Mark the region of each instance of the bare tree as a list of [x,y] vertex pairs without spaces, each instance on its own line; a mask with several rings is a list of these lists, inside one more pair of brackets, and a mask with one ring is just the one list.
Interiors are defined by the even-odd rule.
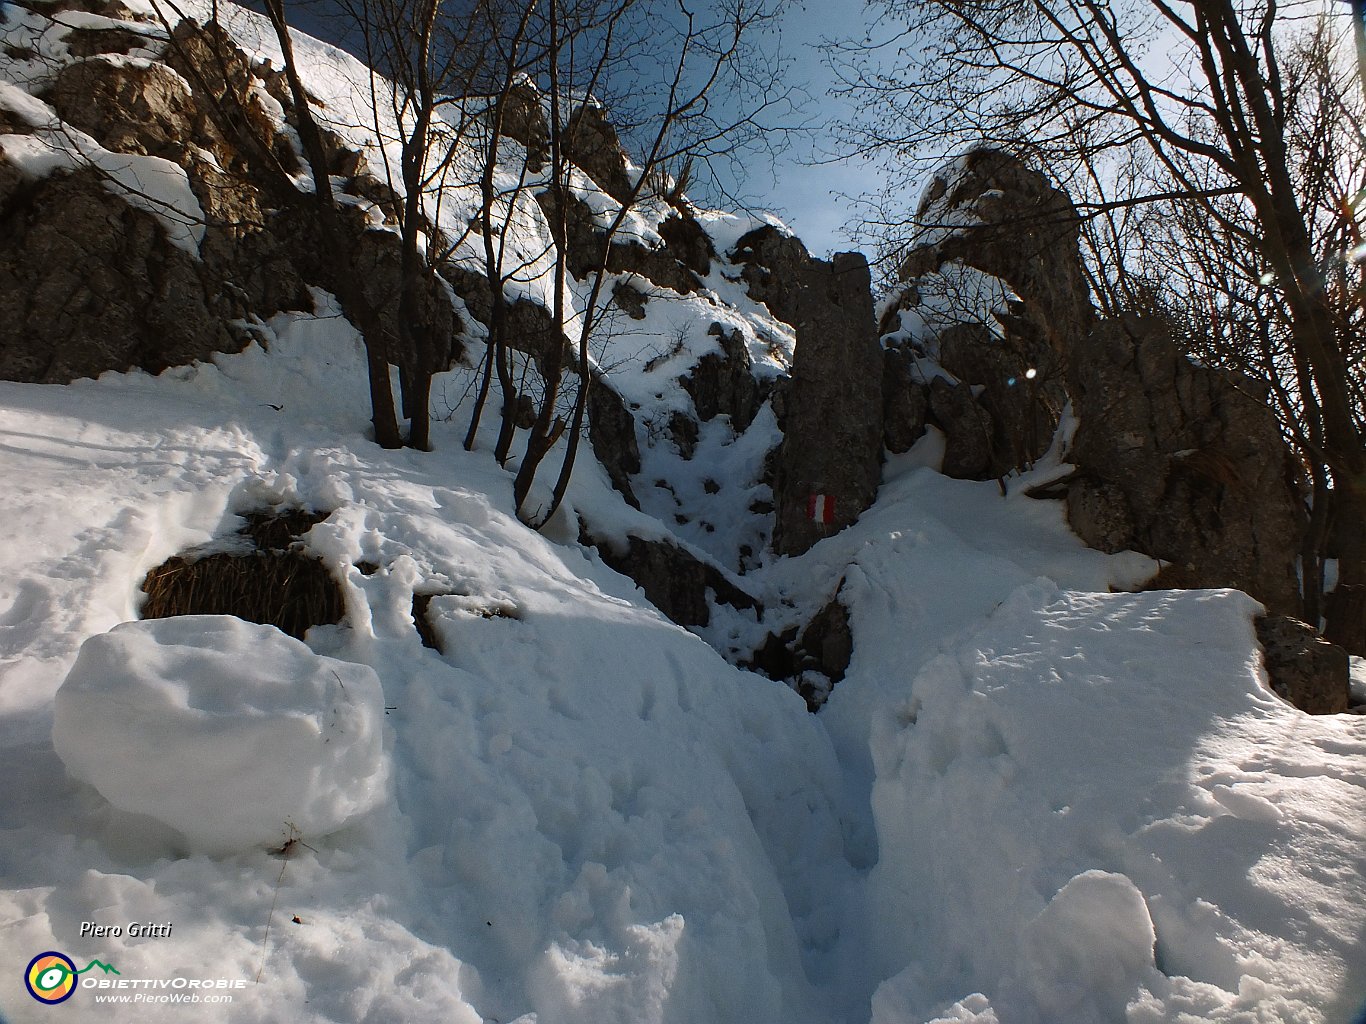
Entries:
[[192,77],[192,85],[205,99],[218,131],[247,155],[255,183],[267,190],[273,202],[293,210],[317,229],[330,286],[348,316],[361,332],[366,354],[375,442],[386,448],[402,447],[389,375],[390,343],[380,308],[367,296],[364,280],[354,262],[352,240],[344,225],[342,207],[331,184],[328,139],[312,112],[309,95],[301,79],[282,0],[264,0],[264,5],[284,59],[284,71],[300,146],[314,186],[305,192],[295,184],[291,168],[281,157],[271,120],[256,108],[238,65],[240,58],[228,32],[220,25],[218,4],[212,5],[210,21],[189,37],[180,34],[178,27],[196,24],[173,0],[159,0],[153,5],[180,66]]
[[[765,0],[725,0],[698,11],[672,0],[552,0],[499,11],[497,76],[491,76],[482,157],[479,232],[483,239],[485,272],[493,288],[489,344],[467,445],[471,445],[492,379],[497,376],[503,394],[501,430],[495,453],[501,462],[509,456],[523,393],[512,380],[506,283],[538,272],[548,277],[551,336],[537,345],[538,396],[514,484],[514,500],[522,520],[540,528],[563,502],[577,456],[595,369],[590,349],[607,312],[612,248],[626,223],[646,199],[682,203],[681,184],[667,169],[691,176],[700,163],[731,155],[767,136],[766,114],[790,107],[790,93],[781,82],[782,60],[758,45],[757,36],[777,15]],[[507,238],[518,205],[533,197],[549,223],[549,246],[543,251],[513,252]],[[616,127],[635,147],[635,166],[596,184],[585,177],[584,165],[601,165],[601,151],[618,148]],[[547,500],[532,499],[532,486],[545,459],[563,438],[564,452]],[[594,214],[583,201],[584,194],[597,192],[602,211]],[[509,161],[509,136],[521,145]],[[610,109],[615,128],[608,128],[603,108]],[[565,403],[565,384],[574,388],[572,401]],[[651,187],[668,181],[662,197]]]
[[[1366,412],[1361,401],[1360,298],[1340,237],[1356,230],[1359,195],[1344,178],[1299,163],[1305,153],[1331,154],[1333,145],[1359,145],[1360,132],[1346,103],[1344,78],[1307,75],[1305,36],[1331,11],[1316,0],[1282,5],[1273,0],[1197,0],[1176,6],[1166,0],[984,0],[980,2],[887,0],[881,7],[901,28],[909,69],[888,73],[866,44],[845,47],[840,58],[849,88],[871,104],[890,104],[858,126],[862,148],[921,162],[964,143],[985,141],[1036,160],[1076,195],[1108,260],[1093,268],[1098,278],[1119,277],[1121,287],[1102,292],[1102,300],[1149,301],[1183,273],[1146,274],[1138,254],[1158,220],[1143,213],[1146,206],[1207,229],[1183,236],[1194,244],[1184,285],[1187,299],[1219,287],[1229,308],[1275,310],[1271,335],[1248,343],[1276,356],[1258,360],[1255,368],[1272,376],[1282,407],[1307,463],[1319,467],[1339,517],[1366,524]],[[1339,530],[1339,583],[1326,609],[1327,635],[1356,653],[1366,653],[1366,529]],[[1216,240],[1235,258],[1198,269]],[[1337,236],[1321,213],[1325,199],[1340,211]],[[1315,106],[1304,91],[1319,88],[1331,102]],[[1341,17],[1331,25],[1344,34],[1351,30]],[[1296,136],[1300,131],[1318,132],[1317,141]]]

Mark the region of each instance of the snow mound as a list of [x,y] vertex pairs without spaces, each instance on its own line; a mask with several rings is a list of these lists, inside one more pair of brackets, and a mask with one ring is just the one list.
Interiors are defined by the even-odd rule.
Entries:
[[368,667],[315,655],[306,645],[273,628],[226,616],[204,615],[124,623],[86,641],[56,697],[53,732],[54,747],[72,776],[93,785],[116,808],[153,817],[181,832],[197,852],[224,853],[282,840],[293,826],[302,836],[324,836],[378,803],[385,794],[388,771],[382,748],[383,698],[378,676]]
[[1072,878],[1024,929],[1023,972],[1040,1009],[1060,1020],[1115,1020],[1123,1018],[1128,994],[1155,974],[1154,947],[1156,936],[1144,897],[1128,876],[1090,869]]

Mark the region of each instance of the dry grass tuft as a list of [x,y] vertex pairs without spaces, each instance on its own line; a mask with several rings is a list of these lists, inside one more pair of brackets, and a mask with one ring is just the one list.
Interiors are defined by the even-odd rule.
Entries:
[[141,613],[144,619],[200,614],[223,614],[262,624],[270,624],[301,640],[311,626],[340,622],[345,609],[341,588],[319,559],[305,552],[296,539],[328,514],[304,510],[270,511],[245,515],[248,524],[239,532],[253,542],[256,550],[243,553],[177,554],[149,572],[141,588],[148,596]]

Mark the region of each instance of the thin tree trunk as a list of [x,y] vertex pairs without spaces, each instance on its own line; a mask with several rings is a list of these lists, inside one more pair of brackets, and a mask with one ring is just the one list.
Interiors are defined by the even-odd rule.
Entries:
[[1328,640],[1343,647],[1351,654],[1366,658],[1366,490],[1361,479],[1339,484],[1334,493],[1334,518],[1347,526],[1337,531],[1341,546],[1338,552],[1338,583],[1326,602],[1327,627],[1324,634]]
[[299,76],[282,0],[266,0],[266,7],[284,58],[285,70],[295,110],[296,128],[315,183],[315,207],[324,242],[328,248],[328,259],[337,279],[334,284],[344,310],[360,327],[366,350],[372,417],[376,442],[384,448],[397,448],[402,446],[390,382],[387,353],[381,321],[371,308],[348,254],[350,250],[341,228],[329,177],[326,148],[319,128],[308,105],[308,95]]

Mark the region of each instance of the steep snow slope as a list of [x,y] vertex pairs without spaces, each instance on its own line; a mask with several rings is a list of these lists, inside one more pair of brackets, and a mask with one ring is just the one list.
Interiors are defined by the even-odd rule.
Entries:
[[[546,538],[524,530],[507,509],[509,478],[444,432],[433,455],[384,452],[362,441],[364,387],[358,341],[335,320],[281,317],[271,347],[153,379],[137,373],[64,387],[0,386],[4,520],[21,543],[5,546],[3,645],[4,880],[3,1011],[17,1021],[52,1012],[24,994],[18,968],[47,948],[114,964],[125,978],[220,977],[248,980],[230,1008],[197,1010],[204,1019],[259,1020],[722,1021],[1125,1020],[1261,1020],[1335,1021],[1363,996],[1360,826],[1366,820],[1365,731],[1360,719],[1309,719],[1260,687],[1246,599],[1233,593],[1093,594],[1140,567],[1081,548],[1049,505],[937,476],[923,449],[891,465],[880,503],[858,526],[756,576],[772,601],[817,605],[843,574],[858,643],[851,671],[819,717],[783,686],[733,669],[699,639],[667,622],[574,542],[567,522]],[[310,634],[318,652],[372,666],[384,685],[390,800],[333,835],[308,835],[286,863],[259,848],[210,858],[151,820],[123,813],[67,775],[50,742],[52,698],[82,641],[134,616],[141,573],[177,548],[231,529],[233,512],[274,499],[336,510],[309,538],[346,584],[347,623]],[[465,596],[436,603],[446,655],[421,647],[409,616],[412,590],[437,585]],[[173,922],[170,938],[80,938],[80,923]],[[570,500],[591,505],[617,500],[589,463]],[[112,1019],[174,1019],[183,1006],[107,1007]],[[70,1004],[93,1016],[97,989],[79,989]],[[383,567],[366,577],[353,564],[364,558]]]
[[[1343,1020],[1366,996],[1361,836],[1366,830],[1366,721],[1308,718],[1273,699],[1261,684],[1246,599],[1233,593],[1108,594],[1148,574],[1146,559],[1089,552],[1065,528],[1058,505],[938,476],[939,437],[888,463],[879,502],[855,528],[746,576],[767,617],[717,607],[705,636],[718,649],[751,649],[766,631],[808,619],[843,581],[857,645],[848,674],[818,717],[784,686],[733,668],[702,640],[670,624],[578,542],[577,512],[602,529],[678,535],[729,563],[766,528],[746,511],[775,423],[766,409],[742,438],[713,420],[688,461],[656,429],[691,402],[675,379],[711,347],[710,319],[740,327],[765,374],[781,368],[792,339],[716,265],[701,294],[652,297],[645,322],[621,320],[598,357],[643,424],[644,481],[667,480],[631,511],[585,454],[567,505],[543,536],[526,531],[510,512],[510,476],[481,451],[462,453],[463,412],[434,435],[435,453],[384,452],[365,442],[365,387],[357,337],[322,303],[317,316],[280,316],[266,330],[271,346],[153,379],[137,373],[64,387],[0,385],[0,515],[14,540],[0,549],[0,763],[11,783],[0,798],[1,1010],[9,1020],[49,1019],[23,988],[22,967],[46,949],[114,964],[124,979],[221,978],[246,982],[230,1006],[93,1005],[101,990],[79,988],[65,1010],[116,1020],[622,1022],[1086,1022]],[[308,538],[345,586],[347,621],[309,634],[316,653],[373,668],[383,689],[385,802],[329,835],[304,834],[285,860],[252,843],[210,855],[152,818],[127,814],[69,774],[52,746],[53,699],[83,642],[135,617],[143,573],[173,553],[235,530],[238,512],[285,501],[333,512]],[[361,87],[358,64],[306,41],[313,87],[338,112]],[[106,752],[169,773],[194,754],[192,739],[168,728],[155,749]],[[410,616],[413,592],[448,592],[431,603],[445,654],[421,647]],[[136,921],[172,922],[171,937],[83,937],[81,925]],[[308,750],[260,751],[260,775],[318,762]],[[723,252],[751,222],[717,215],[704,218]],[[269,56],[270,42],[245,15],[234,26],[253,51]],[[263,675],[286,670],[283,656],[243,649]],[[221,813],[177,775],[189,812]],[[530,252],[543,225],[529,208],[517,225]],[[86,765],[98,765],[104,736],[86,728]],[[434,390],[455,397],[466,383],[457,373]],[[151,662],[122,670],[155,685]]]
[[[6,962],[23,963],[44,947],[100,956],[130,978],[168,972],[253,978],[264,962],[260,985],[237,997],[231,1019],[480,1019],[537,1011],[558,1020],[647,1020],[674,1017],[745,1020],[822,1019],[800,969],[799,942],[776,867],[807,859],[838,881],[837,766],[818,725],[786,687],[737,672],[700,641],[641,604],[628,584],[579,551],[529,533],[504,508],[510,479],[480,455],[464,455],[452,427],[433,456],[386,453],[356,440],[363,425],[363,375],[356,341],[327,320],[286,323],[269,357],[258,351],[155,380],[138,375],[64,388],[4,386],[6,478],[26,481],[5,494],[4,520],[25,536],[5,572],[5,769],[26,784],[8,791],[3,844]],[[316,648],[373,666],[383,680],[393,787],[389,804],[332,837],[311,836],[286,866],[269,945],[264,936],[281,864],[262,849],[223,859],[194,856],[167,829],[119,812],[67,776],[50,740],[52,696],[83,639],[130,617],[141,574],[185,541],[207,539],[239,508],[273,498],[336,510],[310,537],[347,585],[347,627],[314,630]],[[421,646],[408,613],[414,586],[436,583],[465,597],[440,606],[445,658]],[[78,938],[79,922],[119,923],[136,918],[175,921],[174,939],[93,943]],[[0,988],[5,1012],[27,1017],[30,1008],[14,970]],[[352,565],[365,557],[385,567],[368,578]],[[156,764],[158,749],[136,752]]]

